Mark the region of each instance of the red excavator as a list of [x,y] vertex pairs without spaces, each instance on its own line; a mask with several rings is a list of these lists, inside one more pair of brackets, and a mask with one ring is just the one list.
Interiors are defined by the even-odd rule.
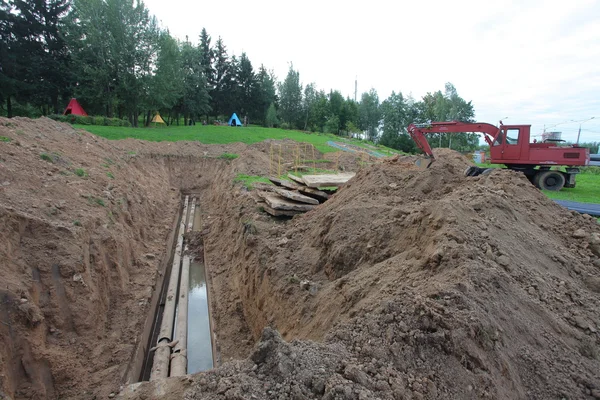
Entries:
[[[575,145],[559,145],[559,140],[530,143],[530,125],[503,125],[501,120],[499,127],[486,123],[470,123],[455,121],[448,122],[434,122],[423,124],[409,124],[408,132],[417,145],[430,159],[427,168],[435,160],[434,155],[425,135],[432,133],[454,133],[465,132],[482,133],[490,148],[491,162],[497,164],[503,164],[510,169],[523,172],[536,187],[547,190],[559,191],[564,187],[573,188],[576,184],[576,176],[580,171],[578,167],[588,165],[590,161],[589,149]],[[466,176],[473,176],[490,173],[491,169],[473,166],[464,171]],[[566,167],[557,169],[551,167]]]

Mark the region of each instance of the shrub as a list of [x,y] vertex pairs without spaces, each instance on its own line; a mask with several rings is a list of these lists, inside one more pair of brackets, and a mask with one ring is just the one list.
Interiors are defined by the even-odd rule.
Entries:
[[67,115],[57,114],[52,114],[47,116],[49,118],[56,121],[63,122],[68,122],[68,117]]
[[114,126],[131,127],[131,123],[127,119],[114,118],[110,118],[102,116],[87,116],[69,115],[53,114],[48,116],[48,118],[61,122],[64,122],[74,124],[88,125],[109,126]]
[[286,122],[282,122],[284,123],[281,123],[279,127],[282,129],[287,130],[291,129],[290,128],[290,124]]
[[0,142],[10,142],[12,139],[8,137],[2,136],[0,136]]
[[75,122],[76,124],[87,125],[93,125],[94,123],[94,118],[89,116],[81,116],[77,115],[76,117],[75,115]]
[[84,177],[88,176],[88,175],[84,169],[80,168],[79,168],[74,171],[75,175],[79,176],[80,177]]
[[95,196],[89,196],[88,198],[88,202],[91,204],[96,204],[100,206],[105,207],[105,203],[104,203],[103,199],[94,197]]
[[45,161],[52,163],[54,162],[54,161],[53,157],[46,153],[42,153],[41,155],[40,153],[40,158]]
[[235,159],[239,157],[239,155],[234,153],[224,153],[219,156],[220,159],[231,160]]
[[580,168],[581,172],[587,174],[600,175],[600,167],[596,166],[589,166],[585,167],[582,167]]

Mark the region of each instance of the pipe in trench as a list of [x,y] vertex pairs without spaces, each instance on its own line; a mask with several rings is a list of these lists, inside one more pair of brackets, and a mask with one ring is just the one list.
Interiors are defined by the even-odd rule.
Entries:
[[152,381],[163,378],[167,378],[169,373],[169,365],[171,354],[172,340],[177,291],[179,282],[180,267],[183,244],[183,239],[186,227],[186,220],[189,196],[185,196],[184,205],[178,233],[178,237],[170,276],[169,283],[158,340],[154,356],[150,379]]
[[[190,265],[191,261],[190,256],[186,254],[188,250],[188,245],[185,246],[182,265],[179,291],[178,302],[178,307],[176,327],[176,344],[173,350],[173,355],[171,361],[170,376],[181,376],[186,374],[187,370],[187,342],[188,320],[188,301],[189,287]],[[192,232],[195,212],[196,199],[194,197],[190,209],[190,215],[186,232]]]

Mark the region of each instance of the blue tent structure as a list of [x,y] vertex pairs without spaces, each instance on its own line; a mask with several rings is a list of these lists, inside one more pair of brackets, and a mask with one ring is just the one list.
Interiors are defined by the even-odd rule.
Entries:
[[233,113],[233,114],[229,120],[228,123],[228,125],[233,126],[243,126],[236,113]]

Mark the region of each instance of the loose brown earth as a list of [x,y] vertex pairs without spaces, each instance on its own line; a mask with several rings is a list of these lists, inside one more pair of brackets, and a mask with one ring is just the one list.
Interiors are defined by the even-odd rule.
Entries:
[[[239,173],[257,175],[269,172],[269,150],[267,144],[208,146],[192,143],[147,143],[131,140],[111,142],[49,120],[0,119],[0,135],[12,138],[11,143],[0,142],[0,271],[2,275],[0,321],[0,398],[105,398],[130,381],[154,286],[168,259],[167,251],[183,189],[201,193],[202,235],[209,275],[220,368],[188,377],[124,388],[126,398],[246,399],[251,398],[333,399],[470,398],[600,398],[600,306],[600,230],[594,219],[572,214],[546,198],[518,173],[499,171],[475,178],[462,177],[468,162],[456,153],[442,150],[429,170],[414,169],[407,158],[368,165],[328,202],[291,220],[276,220],[257,209],[251,192],[232,180]],[[241,154],[231,162],[216,158],[224,152]],[[75,169],[83,167],[90,177],[74,176]],[[41,153],[51,154],[53,163],[40,159]]]

